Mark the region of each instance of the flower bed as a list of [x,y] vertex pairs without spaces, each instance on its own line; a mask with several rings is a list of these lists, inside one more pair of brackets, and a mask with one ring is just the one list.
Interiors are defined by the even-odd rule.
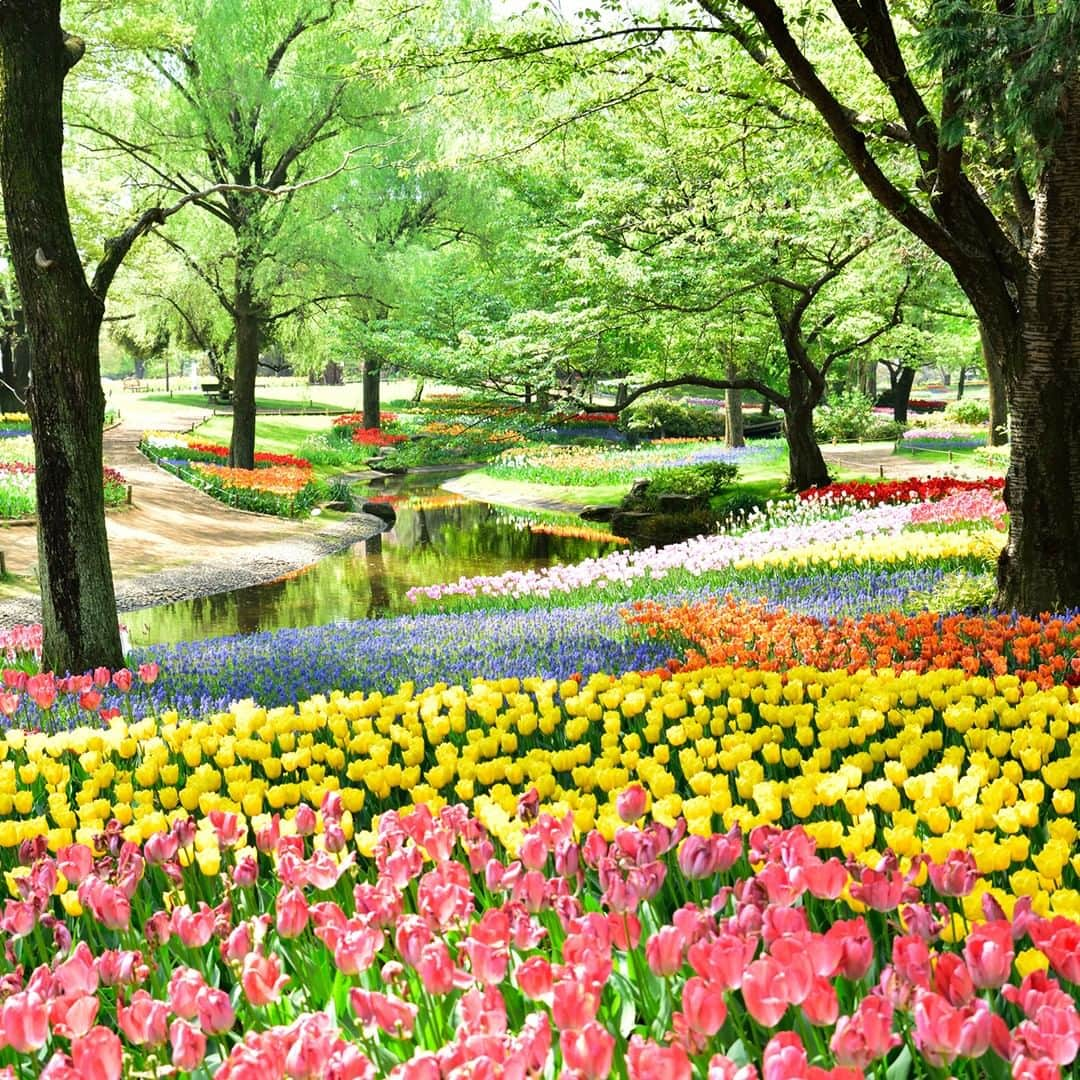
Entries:
[[[0,519],[17,520],[33,517],[36,513],[35,466],[16,460],[0,462]],[[103,487],[106,506],[114,507],[124,504],[127,498],[127,482],[119,471],[106,467],[103,471]]]
[[1001,533],[992,528],[963,526],[938,534],[904,532],[911,523],[912,505],[881,505],[852,510],[813,500],[778,509],[770,516],[749,518],[749,527],[694,539],[658,549],[618,552],[577,564],[467,578],[438,585],[416,587],[407,594],[414,601],[544,602],[568,594],[612,588],[629,597],[637,587],[674,580],[682,588],[710,580],[710,575],[734,571],[760,571],[775,567],[797,573],[806,568],[891,564],[975,560],[987,565],[1002,547]]
[[662,468],[711,462],[725,462],[735,464],[764,463],[778,459],[783,451],[780,442],[759,443],[750,447],[731,449],[717,443],[700,440],[664,440],[645,449],[633,449],[553,446],[544,448],[532,446],[505,452],[484,470],[491,476],[533,483],[579,486],[622,484],[630,485],[635,479]]
[[7,732],[0,776],[0,854],[13,894],[0,919],[12,969],[5,978],[0,1060],[54,1077],[139,1075],[163,1062],[201,1077],[441,1077],[463,1067],[650,1079],[848,1077],[910,1066],[929,1076],[1053,1075],[1076,1058],[1079,938],[1071,732],[1080,722],[1080,703],[1066,686],[1030,693],[1014,679],[967,678],[961,671],[895,674],[708,668],[693,672],[499,681],[367,697],[333,694],[270,713],[248,702],[196,723],[171,715],[51,736]]
[[256,453],[256,468],[252,470],[235,469],[219,463],[228,457],[228,448],[203,442],[191,436],[156,433],[145,433],[139,449],[158,465],[225,504],[244,510],[278,516],[295,517],[307,512],[326,495],[325,485],[313,478],[311,462],[291,455]]
[[875,481],[853,481],[806,489],[799,493],[799,498],[807,502],[819,500],[831,501],[835,504],[858,504],[870,506],[934,501],[955,493],[984,491],[999,492],[1004,490],[1004,477],[992,477],[980,480],[966,480],[950,477],[931,477]]

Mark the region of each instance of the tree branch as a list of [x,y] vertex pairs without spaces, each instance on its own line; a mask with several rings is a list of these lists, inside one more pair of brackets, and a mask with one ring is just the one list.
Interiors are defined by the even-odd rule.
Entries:
[[93,276],[91,288],[103,300],[119,267],[137,240],[191,203],[198,203],[216,194],[230,193],[262,195],[267,198],[281,198],[326,181],[345,171],[352,156],[364,149],[372,149],[374,144],[365,145],[348,150],[339,165],[328,172],[292,185],[269,186],[258,184],[247,185],[231,183],[216,184],[199,192],[190,192],[169,207],[157,207],[146,210],[128,229],[106,241],[104,254]]

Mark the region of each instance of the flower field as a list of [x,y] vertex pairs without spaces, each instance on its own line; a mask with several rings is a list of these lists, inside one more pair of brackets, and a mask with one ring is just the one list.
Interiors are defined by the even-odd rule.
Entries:
[[227,467],[228,447],[206,442],[194,435],[148,432],[142,438],[139,449],[155,463],[228,505],[251,511],[289,517],[297,516],[310,510],[325,492],[323,485],[313,477],[311,461],[288,454],[255,453],[255,469],[249,470]]
[[9,895],[0,917],[0,1065],[14,1075],[112,1080],[145,1076],[448,1080],[506,1076],[602,1080],[814,1080],[1073,1077],[1080,1044],[1080,855],[1076,855],[1080,730],[1080,617],[897,611],[956,567],[987,566],[1005,516],[996,485],[916,484],[840,491],[770,509],[722,535],[654,552],[618,552],[576,566],[440,592],[475,608],[142,650],[125,670],[58,679],[33,668],[41,637],[28,629],[0,636],[8,663],[0,704],[11,725],[0,736],[0,856]]

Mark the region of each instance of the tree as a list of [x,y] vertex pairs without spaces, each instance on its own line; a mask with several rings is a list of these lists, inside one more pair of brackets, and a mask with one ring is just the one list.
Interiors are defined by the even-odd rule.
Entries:
[[44,634],[43,663],[56,669],[82,671],[97,664],[119,667],[123,662],[105,527],[101,435],[105,404],[100,381],[99,342],[105,295],[115,270],[134,237],[116,237],[89,282],[70,228],[62,165],[63,124],[62,101],[65,76],[83,55],[84,44],[61,29],[59,0],[1,0],[0,5],[0,174],[9,241],[30,344],[33,375],[28,398],[37,469],[39,575],[41,584]]
[[221,194],[220,187],[188,191],[170,206],[151,206],[128,227],[108,240],[89,279],[74,239],[65,189],[63,163],[65,78],[86,52],[83,40],[62,30],[59,0],[0,0],[0,182],[9,242],[30,346],[31,378],[28,402],[35,450],[39,567],[44,635],[43,664],[56,670],[82,672],[96,666],[119,667],[123,662],[104,515],[102,431],[105,407],[100,374],[100,337],[107,294],[126,256],[139,239],[190,204]]
[[186,225],[182,234],[158,232],[218,301],[232,323],[232,376],[233,424],[228,463],[247,470],[254,466],[255,382],[261,351],[279,323],[311,305],[333,299],[317,293],[319,253],[305,235],[334,210],[333,198],[348,198],[349,174],[362,147],[347,142],[384,110],[371,94],[361,101],[361,82],[347,77],[353,54],[342,38],[339,0],[214,0],[210,3],[175,0],[169,10],[189,30],[158,38],[134,65],[130,76],[139,82],[145,102],[138,110],[119,110],[114,131],[87,112],[80,123],[104,145],[119,148],[132,159],[144,184],[156,184],[185,197],[206,216],[200,226]]
[[22,412],[26,410],[30,376],[30,352],[22,306],[16,283],[9,271],[7,260],[0,257],[0,412]]
[[[917,30],[923,55],[913,60],[914,41],[904,39],[914,13],[894,0],[832,0],[847,40],[849,63],[860,63],[862,85],[823,77],[814,47],[831,50],[832,66],[837,66],[835,37],[807,32],[803,2],[786,10],[775,0],[697,0],[710,19],[708,29],[733,35],[766,69],[780,68],[779,80],[816,108],[852,169],[871,195],[906,229],[946,262],[977,314],[992,383],[999,372],[1005,385],[1012,428],[1006,500],[1010,513],[1009,538],[998,565],[998,606],[1030,613],[1076,607],[1080,597],[1080,427],[1080,323],[1072,316],[1080,304],[1080,277],[1075,225],[1080,213],[1080,27],[1076,4],[1036,3],[1020,5],[1010,0],[947,0],[931,5]],[[868,117],[854,106],[873,87],[881,110]]]

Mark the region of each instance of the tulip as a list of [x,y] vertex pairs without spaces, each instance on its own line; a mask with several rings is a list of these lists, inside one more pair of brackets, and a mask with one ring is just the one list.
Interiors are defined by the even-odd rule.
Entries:
[[134,994],[129,1005],[118,1004],[117,1013],[117,1023],[127,1040],[134,1045],[156,1046],[164,1043],[168,1034],[168,1017],[165,1003],[156,1000],[144,990],[138,990]]
[[629,1080],[691,1080],[692,1073],[691,1064],[684,1049],[677,1045],[663,1047],[636,1034],[630,1038],[627,1055],[627,1071]]
[[276,930],[282,938],[291,939],[299,936],[307,926],[309,919],[309,911],[307,902],[302,892],[294,887],[288,886],[278,892],[276,900]]
[[241,984],[245,995],[250,1003],[256,1006],[262,1006],[278,1000],[281,991],[288,982],[288,977],[281,974],[280,961],[276,955],[265,956],[261,951],[256,950],[251,952],[244,958],[241,979]]
[[640,784],[632,784],[619,793],[616,799],[616,810],[621,820],[628,824],[632,824],[640,819],[645,813],[648,803],[648,794]]
[[646,941],[646,957],[649,967],[655,975],[663,977],[674,975],[683,966],[685,941],[680,931],[675,926],[663,926]]
[[23,1054],[35,1052],[46,1043],[49,1035],[48,1004],[45,998],[30,990],[8,996],[0,1011],[0,1023],[5,1041],[18,1053]]
[[72,1040],[71,1051],[73,1064],[76,1074],[83,1080],[120,1080],[123,1064],[123,1051],[121,1042],[117,1035],[106,1028],[99,1026],[90,1030],[86,1035]]
[[1009,923],[1004,921],[996,921],[977,924],[965,939],[964,954],[973,984],[980,989],[996,989],[1008,981],[1011,974],[1015,951],[1013,946],[1012,929]]
[[203,986],[196,995],[196,1005],[199,1024],[203,1032],[210,1035],[219,1034],[230,1029],[235,1021],[235,1013],[228,994],[224,991],[213,987]]
[[710,986],[700,976],[693,976],[683,985],[682,998],[683,1009],[688,1023],[693,1030],[708,1038],[716,1034],[723,1025],[727,1014],[726,1002],[721,990]]
[[893,1048],[901,1044],[900,1036],[893,1033],[893,1006],[878,994],[871,994],[861,1000],[854,1014],[840,1017],[829,1045],[838,1064],[867,1070],[873,1062],[882,1058]]
[[199,1067],[205,1057],[207,1046],[206,1036],[195,1026],[183,1019],[175,1019],[169,1027],[169,1037],[171,1049],[171,1060],[174,1067],[183,1071],[190,1071]]
[[595,1021],[590,1021],[579,1029],[562,1031],[560,1035],[560,1045],[564,1066],[574,1071],[586,1080],[606,1080],[611,1071],[616,1039],[602,1026]]

